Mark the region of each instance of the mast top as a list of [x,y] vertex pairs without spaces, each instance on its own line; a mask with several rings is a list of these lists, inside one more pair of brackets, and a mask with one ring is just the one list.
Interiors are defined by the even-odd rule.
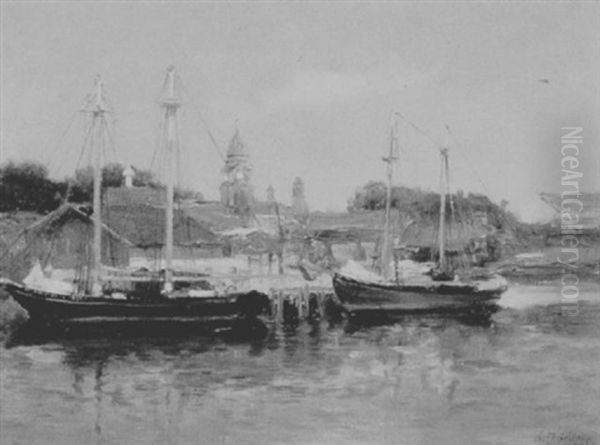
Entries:
[[399,114],[396,112],[392,112],[390,122],[390,147],[388,156],[382,158],[383,161],[389,164],[393,162],[398,159],[398,132],[396,115]]
[[97,74],[94,81],[94,88],[93,92],[88,95],[87,101],[82,111],[86,112],[95,113],[102,113],[108,111],[108,107],[106,101],[104,93],[103,83],[100,74]]
[[450,148],[451,143],[450,142],[450,132],[451,134],[450,128],[448,124],[445,124],[445,137],[444,146],[440,148],[440,152],[443,156],[447,156]]
[[160,106],[176,108],[182,105],[182,101],[179,94],[177,76],[175,65],[171,65],[167,68],[167,72],[161,95],[159,102],[162,105]]

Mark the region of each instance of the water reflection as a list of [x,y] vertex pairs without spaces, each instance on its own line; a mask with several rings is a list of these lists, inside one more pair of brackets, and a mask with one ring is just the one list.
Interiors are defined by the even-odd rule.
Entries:
[[489,327],[492,323],[492,316],[501,309],[498,305],[491,305],[469,310],[431,313],[424,313],[414,312],[402,313],[378,312],[374,311],[369,313],[355,314],[349,318],[346,324],[346,332],[350,333],[363,328],[368,327],[381,325],[404,324],[420,324],[425,326],[443,325],[449,323],[458,323],[468,326],[472,326]]
[[21,345],[32,345],[65,340],[91,340],[115,342],[119,343],[140,339],[154,339],[159,342],[164,339],[217,338],[236,340],[251,341],[265,337],[269,328],[262,322],[256,320],[251,322],[230,323],[218,323],[208,324],[204,322],[126,322],[85,322],[56,325],[46,325],[28,321],[20,325],[11,332],[5,344],[9,348]]
[[88,441],[99,443],[382,443],[505,443],[532,442],[538,431],[565,428],[590,435],[600,393],[597,368],[600,350],[597,340],[600,323],[600,304],[581,302],[579,316],[566,318],[556,305],[532,306],[517,310],[504,308],[488,314],[385,317],[356,318],[338,323],[303,323],[270,329],[259,336],[232,335],[229,330],[178,329],[128,332],[108,326],[85,332],[74,331],[40,332],[28,325],[11,337],[8,349],[2,349],[2,402],[11,408],[2,413],[2,427],[8,444],[17,439],[24,443],[50,442],[76,444]]

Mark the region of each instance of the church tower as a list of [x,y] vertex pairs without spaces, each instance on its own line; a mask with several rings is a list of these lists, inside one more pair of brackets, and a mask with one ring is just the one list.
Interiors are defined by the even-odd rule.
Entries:
[[296,177],[293,183],[292,190],[292,208],[293,214],[297,221],[303,224],[307,224],[309,219],[309,215],[310,215],[307,203],[306,204],[304,182],[300,177]]
[[225,164],[222,171],[224,175],[224,180],[220,187],[221,201],[224,206],[235,209],[240,212],[246,212],[253,203],[253,196],[251,184],[251,176],[252,168],[242,140],[241,139],[237,128],[229,144],[226,157]]

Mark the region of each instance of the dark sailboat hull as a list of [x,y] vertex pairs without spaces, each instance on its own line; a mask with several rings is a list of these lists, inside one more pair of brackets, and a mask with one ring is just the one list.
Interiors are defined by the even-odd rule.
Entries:
[[467,284],[433,282],[429,285],[407,285],[391,283],[376,283],[363,281],[336,273],[333,278],[333,285],[340,304],[348,312],[382,311],[387,312],[439,312],[465,310],[495,304],[507,287],[505,283],[485,289],[479,289],[477,285]]
[[144,321],[162,321],[179,322],[218,319],[232,319],[258,316],[267,310],[269,302],[265,295],[257,292],[231,294],[224,296],[205,298],[169,298],[163,297],[147,299],[117,299],[102,297],[92,297],[73,299],[69,297],[31,289],[16,283],[2,283],[4,288],[27,312],[31,321],[40,321],[48,323],[59,322],[94,322],[121,321],[125,322]]

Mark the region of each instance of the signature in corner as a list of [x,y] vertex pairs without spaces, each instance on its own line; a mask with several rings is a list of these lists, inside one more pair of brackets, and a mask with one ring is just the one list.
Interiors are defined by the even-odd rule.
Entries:
[[597,442],[592,436],[584,433],[569,431],[560,431],[558,432],[544,432],[540,433],[535,436],[535,442],[545,445],[595,445]]

